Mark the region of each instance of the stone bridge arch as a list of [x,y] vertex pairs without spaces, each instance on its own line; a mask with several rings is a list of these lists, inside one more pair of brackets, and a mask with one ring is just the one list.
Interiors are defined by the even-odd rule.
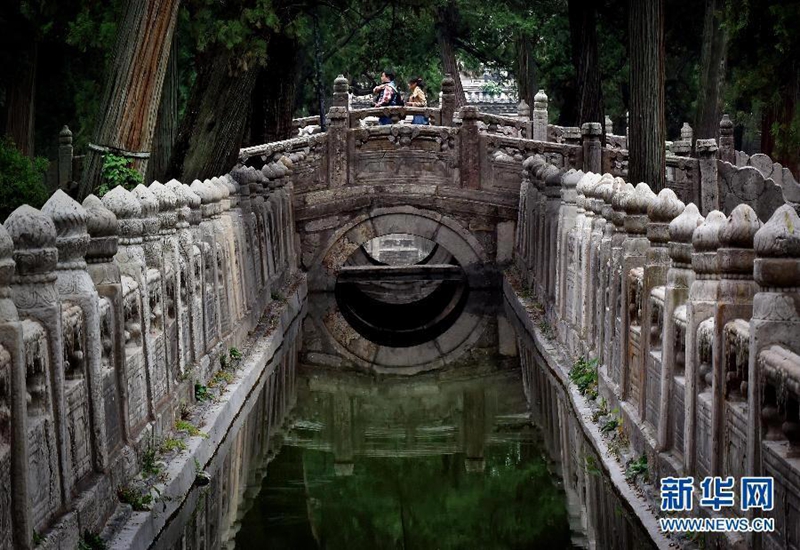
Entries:
[[356,216],[338,226],[316,233],[300,232],[304,256],[303,263],[309,274],[309,287],[313,290],[334,290],[338,273],[349,257],[367,242],[376,237],[396,233],[412,234],[430,240],[447,250],[464,270],[471,288],[483,288],[490,286],[497,275],[497,269],[482,243],[469,229],[453,218],[431,210],[410,206],[394,206],[374,209]]

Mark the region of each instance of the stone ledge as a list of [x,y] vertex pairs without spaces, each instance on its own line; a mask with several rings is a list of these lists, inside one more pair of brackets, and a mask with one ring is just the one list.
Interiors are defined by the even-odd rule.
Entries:
[[256,337],[242,365],[238,378],[226,387],[225,400],[215,404],[206,412],[203,430],[208,437],[194,436],[187,440],[188,448],[173,459],[165,469],[166,482],[156,485],[162,496],[152,510],[133,513],[109,543],[109,549],[147,549],[165,527],[170,519],[180,508],[193,487],[196,476],[196,462],[206,467],[213,458],[258,383],[268,372],[267,367],[283,341],[285,333],[293,321],[301,312],[307,293],[306,277],[302,276],[299,284],[287,298],[276,327],[271,332]]
[[621,499],[628,504],[631,512],[638,520],[658,548],[669,548],[674,546],[675,542],[666,537],[660,530],[657,516],[651,512],[652,504],[641,496],[635,493],[628,483],[622,465],[610,458],[610,450],[597,425],[589,421],[592,411],[586,399],[569,382],[568,376],[570,365],[568,358],[560,346],[555,341],[546,339],[535,324],[525,307],[524,299],[520,298],[505,276],[503,282],[503,293],[509,306],[533,341],[550,371],[561,384],[575,416],[583,430],[586,439],[592,446],[599,457],[601,466]]

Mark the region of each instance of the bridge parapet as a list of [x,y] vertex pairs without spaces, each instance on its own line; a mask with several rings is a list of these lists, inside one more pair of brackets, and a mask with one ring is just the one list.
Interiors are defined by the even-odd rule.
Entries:
[[[552,165],[540,154],[525,160],[514,256],[518,288],[530,292],[541,305],[545,327],[552,327],[554,341],[568,356],[598,359],[599,392],[609,410],[617,408],[636,455],[646,454],[651,479],[674,475],[702,477],[706,475],[772,475],[776,481],[776,509],[768,513],[784,527],[766,535],[765,547],[784,545],[798,519],[800,469],[797,465],[800,386],[800,293],[798,289],[798,207],[790,200],[773,211],[765,224],[751,205],[740,203],[727,215],[715,209],[703,217],[695,203],[684,204],[672,189],[663,189],[656,197],[643,182],[635,187],[608,173],[602,176]],[[561,202],[546,191],[561,186]],[[555,215],[546,213],[549,206],[555,208]]]
[[81,205],[59,189],[40,210],[24,205],[14,211],[0,228],[0,460],[6,466],[0,473],[0,535],[8,548],[33,548],[33,533],[45,534],[50,547],[75,547],[82,532],[100,532],[119,502],[116,492],[134,482],[146,455],[171,433],[185,403],[194,401],[195,385],[206,386],[231,347],[242,347],[276,293],[292,281],[297,272],[289,165],[294,155],[299,164],[304,158],[293,142],[271,148],[285,155],[280,165],[269,165],[254,178],[223,176],[187,185],[176,181],[139,186],[132,191],[116,186],[101,199],[91,194]]

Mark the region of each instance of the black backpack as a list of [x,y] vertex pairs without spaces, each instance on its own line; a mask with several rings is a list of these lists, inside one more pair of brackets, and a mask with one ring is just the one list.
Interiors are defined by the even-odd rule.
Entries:
[[389,105],[394,106],[404,106],[405,104],[402,95],[397,89],[393,88],[394,89],[394,93],[391,100],[390,99]]

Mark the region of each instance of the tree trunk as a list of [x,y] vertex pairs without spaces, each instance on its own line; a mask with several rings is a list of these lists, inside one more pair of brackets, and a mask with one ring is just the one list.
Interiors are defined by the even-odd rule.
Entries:
[[177,134],[178,116],[178,61],[177,32],[173,37],[169,60],[165,76],[156,126],[153,142],[151,157],[148,166],[146,181],[159,180],[163,181],[168,169],[173,143]]
[[634,184],[643,181],[649,184],[653,191],[657,193],[665,186],[665,129],[664,106],[664,57],[663,18],[663,0],[629,0],[629,45],[631,92],[629,131],[629,181]]
[[266,67],[260,70],[253,90],[253,107],[251,119],[250,138],[251,144],[258,144],[281,140],[291,137],[297,86],[299,81],[300,66],[302,59],[300,55],[301,49],[297,39],[282,33],[270,38],[269,54]]
[[[93,136],[93,143],[98,146],[107,147],[125,152],[136,152],[149,153],[152,143],[167,64],[169,58],[177,15],[179,0],[130,0],[126,5],[125,15],[119,26],[113,58],[106,83],[98,121]],[[101,183],[102,153],[88,149],[80,195],[85,196]],[[137,166],[142,172],[146,171],[147,160],[140,160]]]
[[173,148],[168,177],[188,183],[195,179],[203,179],[226,173],[236,164],[243,139],[250,110],[252,96],[259,68],[254,66],[246,70],[235,68],[236,54],[223,47],[199,59],[197,75]]
[[455,92],[456,108],[460,107],[466,104],[465,95],[460,77],[460,73],[455,53],[455,44],[454,35],[458,22],[458,12],[454,0],[448,0],[446,4],[436,9],[436,27],[437,41],[439,46],[442,64],[443,72],[451,75],[455,83]]
[[706,0],[703,36],[701,52],[699,90],[694,132],[695,137],[699,139],[718,138],[719,122],[722,114],[721,103],[722,89],[724,85],[728,38],[726,29],[721,25],[722,0]]
[[575,87],[577,103],[577,119],[574,123],[578,126],[586,122],[598,122],[604,127],[604,114],[598,53],[597,24],[596,3],[591,0],[569,0],[568,9],[573,59],[576,75],[576,82]]
[[24,43],[19,53],[20,61],[20,68],[10,80],[6,90],[7,97],[6,101],[4,133],[12,139],[19,150],[26,156],[33,157],[34,153],[35,123],[35,96],[37,63],[38,59],[38,48],[32,31],[22,39]]
[[519,92],[519,99],[524,101],[533,109],[534,97],[537,91],[536,70],[532,40],[529,35],[521,34],[517,42],[517,84]]

